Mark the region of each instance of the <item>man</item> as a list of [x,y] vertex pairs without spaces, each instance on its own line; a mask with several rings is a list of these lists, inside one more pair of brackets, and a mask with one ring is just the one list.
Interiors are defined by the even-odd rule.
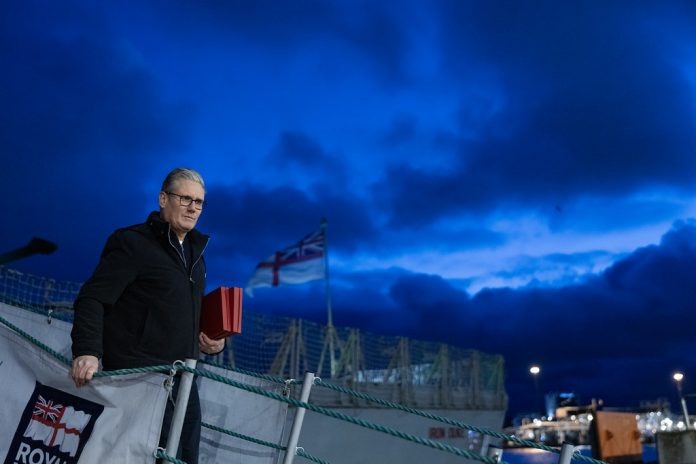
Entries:
[[[117,230],[109,237],[98,265],[90,279],[83,285],[74,305],[75,315],[72,336],[73,361],[71,375],[78,387],[90,381],[99,367],[99,359],[105,370],[132,368],[172,363],[187,358],[197,359],[200,351],[210,354],[219,353],[224,347],[224,340],[212,340],[199,330],[199,320],[206,275],[203,256],[209,237],[198,232],[195,227],[204,206],[205,188],[200,174],[190,169],[178,168],[167,174],[158,197],[160,211],[151,213],[145,223]],[[190,464],[197,463],[201,421],[197,390],[194,381],[180,443],[180,458]],[[173,409],[172,403],[168,402],[159,446],[165,446]]]

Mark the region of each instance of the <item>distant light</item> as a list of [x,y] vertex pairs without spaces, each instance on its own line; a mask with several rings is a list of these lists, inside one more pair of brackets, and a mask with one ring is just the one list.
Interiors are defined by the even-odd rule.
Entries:
[[680,382],[682,381],[684,376],[683,373],[679,372],[677,372],[673,374],[673,379],[678,382]]
[[534,365],[530,367],[529,372],[533,375],[538,375],[540,372],[540,367],[536,365]]
[[592,421],[593,420],[593,416],[592,414],[588,414],[587,419],[588,417],[588,421]]

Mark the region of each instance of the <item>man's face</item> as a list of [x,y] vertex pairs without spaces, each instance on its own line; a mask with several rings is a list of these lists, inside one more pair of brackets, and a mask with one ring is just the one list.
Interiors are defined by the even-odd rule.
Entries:
[[188,206],[181,205],[182,201],[185,203],[190,199],[197,200],[204,200],[205,193],[203,187],[199,183],[188,180],[179,180],[174,182],[170,189],[171,195],[164,192],[160,192],[159,201],[161,217],[171,225],[172,230],[176,233],[181,241],[186,233],[194,229],[202,210],[197,208],[195,200]]

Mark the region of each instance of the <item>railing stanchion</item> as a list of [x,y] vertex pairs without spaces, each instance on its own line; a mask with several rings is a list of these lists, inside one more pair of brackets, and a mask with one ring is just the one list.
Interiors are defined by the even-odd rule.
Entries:
[[570,464],[574,450],[574,446],[569,443],[563,443],[561,448],[559,460],[559,464]]
[[491,440],[491,437],[488,435],[483,435],[481,446],[480,453],[483,456],[487,456]]
[[487,451],[485,455],[486,457],[495,458],[497,463],[500,463],[502,459],[502,454],[503,450],[500,448],[494,446],[490,446]]
[[[294,418],[289,437],[284,459],[283,464],[292,464],[296,454],[296,450],[303,421],[306,410],[304,408],[298,407]],[[300,398],[301,402],[307,403],[309,398],[311,389],[313,385],[315,377],[313,373],[306,371],[303,383]]]
[[[181,433],[189,398],[194,375],[189,372],[183,372],[180,382],[170,428],[167,440],[166,451],[168,455],[176,457],[177,455]],[[185,366],[192,369],[196,368],[197,361],[193,359],[186,359]]]

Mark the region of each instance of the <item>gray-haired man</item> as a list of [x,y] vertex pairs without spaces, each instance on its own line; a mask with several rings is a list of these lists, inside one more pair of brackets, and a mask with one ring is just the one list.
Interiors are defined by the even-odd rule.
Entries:
[[[105,370],[132,368],[171,363],[188,358],[198,359],[199,351],[211,354],[220,352],[224,347],[224,340],[212,340],[199,331],[199,319],[206,274],[203,256],[209,237],[198,232],[195,227],[205,204],[205,186],[200,174],[190,169],[176,168],[166,177],[159,195],[159,212],[152,212],[145,223],[117,230],[109,237],[96,270],[82,288],[74,305],[75,315],[72,337],[73,364],[71,374],[77,386],[85,385],[98,369],[100,359]],[[179,458],[190,464],[197,463],[200,432],[200,408],[194,382],[182,435]],[[173,407],[168,402],[160,445],[165,444]]]

